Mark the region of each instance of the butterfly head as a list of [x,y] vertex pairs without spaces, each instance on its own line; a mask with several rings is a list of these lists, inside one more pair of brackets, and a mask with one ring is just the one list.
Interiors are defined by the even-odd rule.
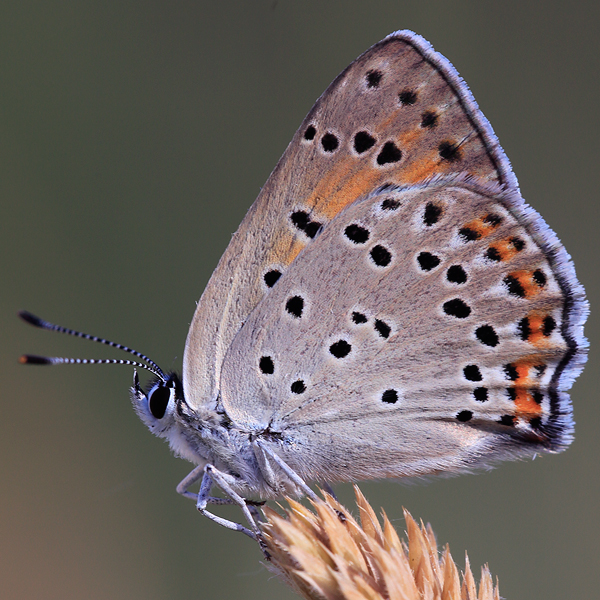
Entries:
[[160,437],[168,437],[170,431],[175,423],[175,413],[177,409],[177,405],[183,398],[183,389],[180,377],[175,373],[170,373],[163,378],[158,376],[153,379],[145,392],[141,387],[137,373],[135,370],[133,385],[131,389],[131,397],[134,408],[140,418],[154,434]]

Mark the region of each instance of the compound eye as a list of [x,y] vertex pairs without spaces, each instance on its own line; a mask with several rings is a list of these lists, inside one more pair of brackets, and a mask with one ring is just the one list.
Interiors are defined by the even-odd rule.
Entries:
[[171,393],[169,388],[165,387],[164,384],[159,384],[150,391],[148,395],[148,407],[153,417],[157,419],[161,419],[164,417],[169,401]]

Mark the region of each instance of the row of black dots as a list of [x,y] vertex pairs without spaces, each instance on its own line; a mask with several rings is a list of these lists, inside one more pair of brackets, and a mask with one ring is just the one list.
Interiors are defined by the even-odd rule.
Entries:
[[[440,265],[441,259],[436,255],[429,252],[421,252],[417,257],[417,261],[421,270],[428,272]],[[464,268],[460,265],[453,265],[448,268],[446,276],[449,282],[457,284],[465,284],[468,278]]]
[[[438,204],[429,201],[425,206],[422,219],[425,226],[431,227],[437,224],[441,218],[443,213],[443,208]],[[467,274],[461,265],[453,265],[448,268],[446,277],[449,282],[457,284],[465,284],[468,278]],[[418,255],[417,260],[422,270],[429,271],[437,267],[441,262],[439,257],[428,252],[423,252]]]
[[[272,375],[275,371],[275,365],[272,357],[268,356],[262,356],[259,360],[259,368],[262,373],[266,375]],[[307,388],[304,380],[300,379],[293,382],[290,387],[291,391],[295,394],[301,394],[305,392]]]
[[[406,88],[398,93],[398,100],[401,106],[414,106],[418,100],[418,94],[414,89]],[[379,88],[383,79],[383,73],[379,70],[372,69],[372,70],[367,71],[365,78],[367,88],[372,89]],[[421,116],[421,127],[426,128],[432,128],[436,127],[438,123],[439,115],[431,110],[425,110]]]
[[[458,160],[462,157],[459,146],[456,142],[447,140],[440,143],[438,150],[441,158],[445,160],[453,161]],[[439,115],[435,112],[429,109],[421,113],[420,127],[427,129],[433,129],[439,124]],[[365,76],[365,81],[367,88],[372,90],[380,87],[383,80],[383,75],[382,71],[375,69],[370,69]],[[398,93],[398,101],[401,106],[414,106],[418,100],[418,93],[414,90],[406,88]]]
[[[441,159],[452,162],[462,159],[462,154],[460,150],[460,146],[457,142],[449,140],[444,140],[438,146],[438,152]],[[439,123],[439,115],[435,112],[431,110],[425,110],[421,115],[421,119],[420,124],[421,128],[430,129],[434,129]],[[399,93],[398,99],[401,106],[412,106],[416,104],[418,99],[417,91],[406,89]]]
[[[354,223],[347,226],[344,230],[344,236],[355,245],[364,245],[370,238],[370,231],[359,224]],[[392,259],[392,255],[390,251],[381,244],[377,244],[369,251],[369,255],[373,263],[379,267],[387,267],[390,263]]]
[[[402,152],[392,139],[383,143],[377,155],[376,162],[379,166],[399,162],[402,157]],[[362,130],[355,133],[353,137],[353,148],[356,153],[361,155],[372,149],[376,145],[377,141],[369,132]],[[340,140],[337,135],[332,132],[328,131],[321,137],[320,141],[323,151],[329,154],[334,153],[340,146]],[[316,129],[314,125],[310,125],[304,132],[304,140],[311,141],[316,137]]]
[[[288,298],[285,303],[285,309],[288,314],[297,319],[302,317],[304,310],[305,302],[303,297],[299,295],[295,295]],[[345,358],[351,351],[352,347],[346,340],[342,339],[330,345],[329,350],[330,354],[338,359]],[[259,368],[263,374],[273,374],[274,370],[274,363],[271,357],[267,356],[263,356],[259,361]],[[375,328],[382,337],[388,337],[391,329],[387,324],[382,321],[376,321]]]
[[[460,319],[467,318],[472,313],[471,309],[464,301],[459,298],[455,298],[444,303],[442,307],[445,314]],[[499,343],[499,338],[497,333],[493,327],[489,324],[485,324],[475,328],[475,337],[480,343],[491,348],[496,347]],[[468,378],[466,374],[464,375]],[[476,381],[476,379],[471,380]]]
[[[393,140],[388,140],[383,143],[376,158],[376,163],[380,166],[399,162],[402,158],[402,151]],[[353,148],[356,153],[361,155],[369,151],[376,145],[377,141],[368,131],[360,130],[353,135]],[[461,159],[462,155],[459,146],[456,142],[445,140],[438,145],[438,153],[440,158],[449,162],[454,162]],[[334,153],[340,146],[340,140],[338,136],[331,131],[327,131],[320,139],[322,150],[329,154]],[[304,139],[308,141],[314,140],[316,133],[316,129],[314,125],[309,125],[304,133]],[[432,118],[428,112],[423,118],[423,122],[432,123]],[[430,128],[429,124],[425,126]]]
[[[391,141],[385,142],[377,158],[377,163],[380,165],[397,162],[401,159],[402,155],[401,150]],[[360,131],[354,134],[353,145],[355,151],[359,154],[363,154],[372,148],[376,144],[376,140],[368,131]],[[383,76],[382,72],[378,70],[369,70],[365,76],[365,80],[366,84],[369,89],[375,89],[379,87]],[[330,138],[333,134],[328,132],[322,137],[321,142],[323,149],[330,152],[338,148],[339,142],[336,137],[335,143]],[[309,125],[304,134],[305,140],[313,140],[316,134],[316,129],[313,125]]]
[[[275,368],[273,360],[270,356],[262,356],[259,361],[259,367],[262,373],[268,375],[273,375]],[[345,340],[341,340],[331,346],[331,351],[333,355],[339,358],[345,356],[350,352],[348,344],[344,345]],[[399,396],[397,390],[393,389],[386,389],[381,396],[381,402],[388,404],[394,404],[399,400]],[[307,389],[306,383],[302,379],[298,379],[291,384],[290,388],[291,392],[297,395],[305,393]]]
[[[391,333],[391,326],[384,321],[380,319],[375,319],[373,327],[381,338],[388,339]],[[364,324],[368,322],[368,317],[362,313],[354,311],[351,316],[353,323],[360,325]]]
[[323,226],[322,223],[311,219],[310,215],[305,211],[298,210],[290,214],[290,220],[294,227],[305,234],[308,238],[313,239],[321,230]]
[[[510,427],[515,427],[516,417],[513,415],[502,415],[497,421],[499,424]],[[474,415],[472,411],[468,410],[463,410],[456,415],[456,419],[460,422],[467,422],[471,420]],[[541,418],[537,417],[529,419],[529,423],[532,428],[536,429],[541,426]]]
[[[452,265],[447,272],[447,277],[448,281],[453,283],[462,284],[467,281],[467,275],[463,268],[459,265]],[[282,274],[278,269],[270,269],[263,277],[265,284],[271,289],[278,281]],[[376,249],[371,256],[374,262],[380,266],[385,266],[389,264],[388,257],[385,250]],[[547,330],[550,326],[549,323],[554,321],[551,317],[547,317]]]
[[[420,124],[422,128],[427,128],[432,129],[438,125],[439,119],[439,115],[435,112],[431,110],[425,110],[421,115],[421,120]],[[416,92],[410,89],[406,89],[398,94],[398,99],[401,106],[414,106],[417,102],[418,96]]]
[[[348,240],[357,245],[365,244],[370,238],[370,231],[359,224],[354,223],[347,226],[344,230],[344,235]],[[445,314],[459,318],[465,318],[469,316],[471,312],[471,308],[461,299],[454,299],[445,303],[443,307]],[[389,265],[392,257],[391,253],[383,245],[375,245],[370,252],[370,256],[375,265],[382,267]],[[428,252],[421,252],[417,257],[420,268],[425,271],[430,271],[439,265],[442,259]],[[455,283],[465,283],[467,279],[466,273],[460,265],[453,265],[447,274],[448,280]]]
[[[475,335],[478,341],[484,345],[493,348],[499,344],[499,336],[491,325],[486,324],[478,327],[475,331]],[[520,338],[524,341],[530,341],[532,336],[534,336],[539,332],[532,330],[529,317],[525,317],[518,323],[517,332]],[[542,332],[545,337],[549,336],[557,324],[552,317],[546,316],[543,321],[543,328]],[[539,365],[542,374],[546,365]]]
[[[479,382],[483,380],[479,367],[476,365],[468,365],[463,368],[463,375],[468,381],[475,382]],[[473,396],[475,400],[482,402],[488,401],[488,388],[484,387],[478,387],[473,389]]]
[[[478,365],[468,365],[463,368],[463,375],[468,381],[475,382],[479,382],[483,379]],[[503,366],[506,378],[512,381],[519,380],[519,372],[516,364],[510,363]],[[488,400],[488,390],[484,387],[478,387],[473,390],[473,395],[475,400],[483,402]],[[528,391],[536,403],[541,405],[543,399],[543,395],[538,389],[529,389]],[[507,392],[508,398],[514,402],[517,400],[517,387],[508,387]],[[509,425],[514,424],[514,418],[508,414],[499,419],[502,424]],[[538,417],[534,417],[529,420],[529,424],[534,428],[540,427],[542,420]],[[538,377],[542,375],[546,369],[546,365],[541,364],[534,366]],[[468,411],[457,414],[457,419],[466,418]]]
[[[421,270],[427,272],[431,271],[441,264],[441,260],[438,256],[428,252],[421,252],[417,257],[417,261]],[[448,268],[446,277],[449,282],[457,284],[465,284],[468,278],[464,268],[460,265],[453,265]]]
[[[479,382],[483,380],[480,368],[476,365],[468,365],[463,368],[463,375],[466,380],[473,382]],[[519,377],[517,365],[513,363],[508,363],[503,366],[503,371],[506,378],[511,381],[516,381]],[[541,377],[544,373],[547,367],[548,366],[544,364],[533,365],[533,367],[536,373],[536,377]]]

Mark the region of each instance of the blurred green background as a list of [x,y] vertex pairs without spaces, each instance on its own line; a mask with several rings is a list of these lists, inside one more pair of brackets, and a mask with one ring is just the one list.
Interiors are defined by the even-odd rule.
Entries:
[[[587,369],[572,389],[578,437],[566,454],[506,465],[492,472],[407,487],[391,481],[362,485],[374,507],[383,506],[402,531],[401,505],[432,524],[441,544],[449,543],[459,566],[467,549],[475,569],[487,562],[508,600],[597,597],[600,588],[599,521],[598,280],[599,34],[600,13],[596,2],[331,1],[175,2],[94,0],[55,2],[4,2],[0,8],[0,260],[1,378],[4,383],[0,470],[0,596],[5,599],[292,598],[292,594],[266,571],[252,541],[220,528],[197,515],[192,503],[178,496],[173,488],[190,468],[140,424],[127,399],[132,369],[104,367],[24,368],[16,363],[21,352],[75,356],[120,356],[87,343],[35,330],[16,320],[16,311],[24,307],[50,320],[122,342],[147,353],[164,368],[180,368],[185,336],[196,303],[223,250],[309,108],[334,77],[363,51],[395,29],[409,28],[423,35],[454,64],[469,85],[510,158],[526,199],[541,212],[572,255],[594,311],[586,330],[593,347]],[[341,486],[340,496],[348,501],[350,490]]]

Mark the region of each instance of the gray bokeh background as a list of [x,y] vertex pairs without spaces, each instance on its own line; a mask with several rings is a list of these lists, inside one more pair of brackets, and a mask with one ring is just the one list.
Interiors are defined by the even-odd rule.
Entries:
[[[565,454],[505,465],[493,472],[407,487],[390,481],[361,486],[375,507],[383,506],[402,531],[401,505],[432,524],[441,544],[449,543],[459,566],[467,549],[475,569],[487,561],[508,600],[597,597],[600,583],[599,539],[598,262],[598,172],[599,14],[596,2],[288,2],[154,2],[101,0],[52,2],[5,2],[0,9],[1,378],[3,382],[0,475],[0,596],[7,599],[292,598],[292,594],[264,570],[253,542],[205,521],[173,489],[189,468],[140,425],[127,400],[132,369],[113,367],[25,368],[15,361],[24,352],[82,356],[119,356],[94,345],[35,330],[18,321],[14,313],[23,307],[65,325],[108,337],[146,352],[165,368],[180,368],[183,345],[194,306],[229,239],[315,99],[342,69],[364,50],[395,29],[411,28],[424,36],[456,65],[492,124],[512,162],[526,199],[542,213],[571,252],[594,311],[586,330],[593,346],[587,369],[573,389],[578,438]],[[339,494],[348,501],[350,489],[342,487]]]

